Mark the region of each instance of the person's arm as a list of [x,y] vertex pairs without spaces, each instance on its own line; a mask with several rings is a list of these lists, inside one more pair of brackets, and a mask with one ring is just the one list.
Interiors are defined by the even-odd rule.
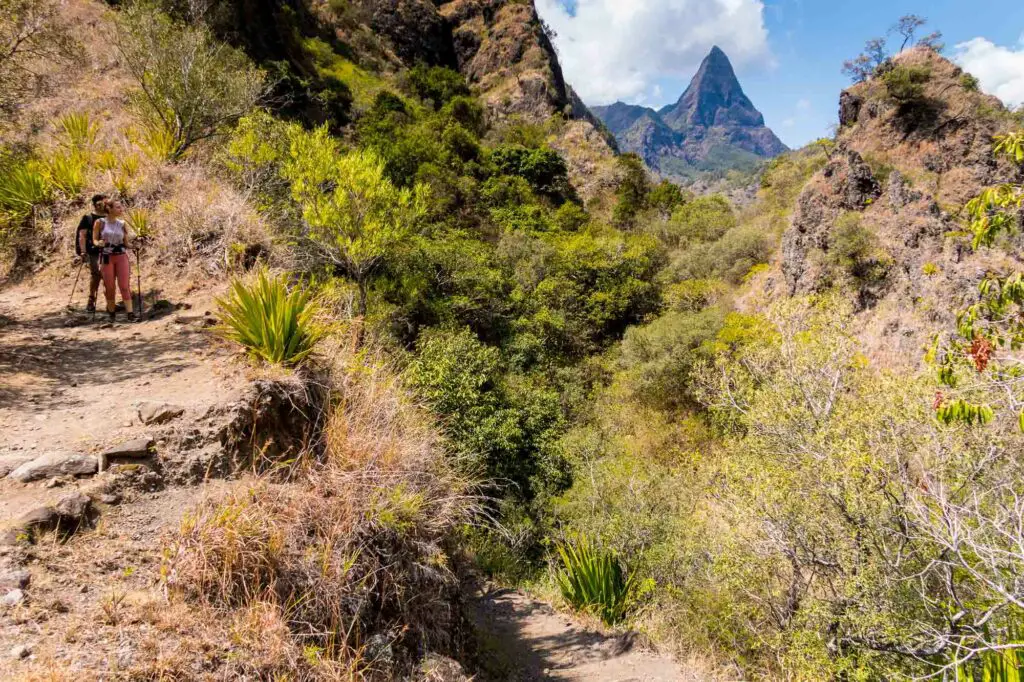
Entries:
[[90,230],[92,226],[89,223],[89,216],[83,216],[76,231],[76,255],[81,256],[86,255],[87,245],[86,232]]
[[99,246],[103,245],[101,237],[103,218],[98,218],[94,221],[92,230],[93,232],[93,241],[94,245]]
[[126,248],[132,248],[134,237],[126,221],[123,228],[124,230],[124,236],[123,243]]

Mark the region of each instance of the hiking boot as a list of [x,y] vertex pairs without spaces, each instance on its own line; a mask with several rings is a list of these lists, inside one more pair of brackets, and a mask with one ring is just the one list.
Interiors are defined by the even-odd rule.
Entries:
[[114,323],[116,319],[116,312],[112,311],[108,313],[109,321],[110,323]]
[[86,308],[86,312],[91,313],[96,313],[96,300],[90,299],[87,304]]

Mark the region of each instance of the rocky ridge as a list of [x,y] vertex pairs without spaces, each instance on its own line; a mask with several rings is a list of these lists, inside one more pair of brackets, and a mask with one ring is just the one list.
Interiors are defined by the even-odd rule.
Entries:
[[[826,166],[813,176],[800,195],[790,227],[784,232],[778,266],[760,278],[768,298],[821,292],[841,283],[856,292],[859,334],[871,353],[892,368],[918,363],[923,346],[937,330],[952,328],[957,313],[975,297],[978,283],[988,273],[1019,269],[1020,244],[1006,244],[974,250],[964,230],[964,205],[985,187],[1011,178],[1018,172],[993,157],[993,137],[1013,126],[1012,116],[996,98],[977,92],[961,69],[930,49],[918,47],[896,56],[887,68],[919,69],[928,75],[918,98],[901,102],[889,91],[881,74],[842,93],[840,100],[840,130]],[[844,230],[863,240],[854,261],[841,269],[835,261],[842,256]]]

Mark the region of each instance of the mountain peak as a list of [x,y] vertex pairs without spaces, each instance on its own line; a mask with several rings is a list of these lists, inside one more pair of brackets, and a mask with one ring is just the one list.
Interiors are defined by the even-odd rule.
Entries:
[[732,125],[747,126],[764,126],[764,118],[743,91],[728,56],[718,46],[714,46],[705,58],[690,85],[676,104],[665,108],[660,112],[667,123],[675,128],[698,126],[707,127]]

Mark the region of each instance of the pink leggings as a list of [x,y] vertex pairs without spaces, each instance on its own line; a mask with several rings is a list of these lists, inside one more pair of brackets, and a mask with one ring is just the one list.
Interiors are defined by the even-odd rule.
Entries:
[[132,311],[132,297],[130,285],[130,262],[127,253],[109,255],[109,262],[102,264],[101,268],[108,312],[113,312],[115,308],[115,284],[120,290],[122,300],[125,304],[126,310]]

